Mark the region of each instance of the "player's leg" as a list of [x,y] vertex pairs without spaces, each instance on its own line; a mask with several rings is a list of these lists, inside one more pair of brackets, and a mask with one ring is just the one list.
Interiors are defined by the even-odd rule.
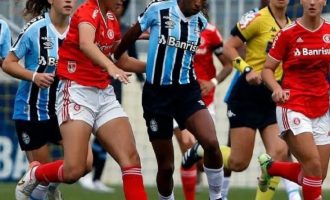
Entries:
[[267,179],[267,173],[271,176],[281,176],[302,185],[304,199],[316,199],[320,196],[322,191],[321,187],[322,183],[322,166],[319,153],[316,144],[320,144],[316,135],[323,135],[327,137],[327,130],[323,134],[319,134],[319,130],[315,132],[313,137],[312,120],[301,114],[284,108],[278,107],[277,110],[277,117],[280,130],[283,134],[284,139],[286,140],[293,155],[298,159],[300,163],[291,163],[275,161],[268,161],[271,159],[264,159],[268,162],[261,162],[262,166],[262,175],[261,179]]
[[[272,124],[269,124],[264,128],[260,130],[261,134],[261,137],[265,146],[266,151],[274,160],[281,161],[288,161],[288,147],[284,140],[279,137],[279,131],[278,127],[276,123]],[[267,199],[272,199],[275,193],[276,188],[277,188],[280,181],[280,177],[273,177],[270,181],[270,183],[267,190],[265,191],[261,191],[258,187],[256,198],[256,200]]]
[[[210,199],[217,199],[221,198],[221,188],[223,177],[223,167],[222,158],[220,150],[218,141],[216,136],[215,127],[212,119],[207,109],[201,109],[190,116],[186,121],[186,125],[188,130],[194,134],[196,138],[204,149],[204,171],[206,174],[208,180],[209,188]],[[218,157],[220,159],[214,159]]]
[[105,192],[114,192],[114,188],[109,187],[104,184],[101,180],[101,177],[103,173],[107,157],[107,153],[100,143],[97,138],[94,138],[92,145],[93,161],[93,165],[94,171],[91,183],[92,187],[90,188],[96,191]]
[[[197,177],[197,168],[196,164],[191,167],[187,169],[186,169],[181,166],[180,169],[181,178],[184,195],[186,200],[194,200],[195,198],[196,187]],[[174,134],[177,140],[182,153],[183,153],[191,147],[196,141],[196,140],[192,134],[187,130],[186,129],[181,131],[178,127],[174,129]]]
[[[302,199],[300,193],[300,186],[296,183],[286,179],[282,178],[283,183],[288,197],[288,200],[300,200]],[[288,152],[288,161],[293,162],[293,160],[291,152]]]
[[143,179],[141,171],[141,165],[139,156],[137,151],[132,129],[130,125],[127,117],[118,117],[104,123],[97,129],[96,135],[101,144],[119,165],[122,171],[122,175],[125,198],[129,200],[135,199],[139,199],[143,200],[147,198],[144,188]]
[[114,159],[119,165],[122,171],[122,175],[125,198],[128,200],[139,199],[143,200],[147,199],[143,181],[143,177],[141,171],[141,165],[140,158],[138,154],[132,128],[129,122],[127,115],[117,100],[113,90],[107,88],[99,92],[103,93],[100,96],[100,105],[94,126],[94,131],[98,140],[106,150]]
[[[47,143],[48,139],[48,135],[53,133],[48,131],[46,127],[51,123],[49,121],[37,122],[26,121],[20,120],[16,120],[15,122],[17,135],[19,140],[20,145],[22,150],[25,150],[28,161],[31,163],[34,161],[37,161],[41,163],[47,163],[51,161],[51,158],[48,145]],[[33,191],[31,194],[31,198],[39,200],[44,199],[47,193],[48,189],[48,183],[40,183]]]

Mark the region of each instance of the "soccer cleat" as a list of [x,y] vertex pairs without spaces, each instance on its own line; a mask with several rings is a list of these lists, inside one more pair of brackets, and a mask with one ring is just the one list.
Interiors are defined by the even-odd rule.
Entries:
[[63,200],[63,198],[62,194],[57,186],[57,185],[55,186],[49,186],[48,189],[46,197],[46,200]]
[[193,146],[184,153],[182,160],[182,166],[184,169],[188,169],[190,168],[203,157],[204,151],[200,144],[197,141]]
[[261,174],[259,178],[258,177],[258,182],[259,188],[261,192],[266,192],[269,186],[270,182],[270,179],[273,178],[269,175],[267,170],[270,165],[271,165],[272,161],[272,159],[268,154],[264,153],[258,157],[258,159],[260,166],[261,170]]
[[36,179],[34,175],[34,168],[38,167],[40,164],[39,162],[35,161],[34,161],[29,164],[29,168],[27,172],[25,174],[19,181],[16,186],[15,193],[16,200],[28,200],[32,192],[37,186],[39,183]]
[[106,185],[99,180],[97,180],[93,182],[94,186],[94,190],[96,191],[103,192],[112,193],[116,190],[115,189]]

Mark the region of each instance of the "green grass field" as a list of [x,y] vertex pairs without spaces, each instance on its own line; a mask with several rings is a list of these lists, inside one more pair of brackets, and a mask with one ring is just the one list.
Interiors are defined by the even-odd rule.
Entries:
[[[65,200],[123,200],[124,198],[121,186],[115,186],[115,193],[99,193],[85,190],[78,185],[80,184],[66,185],[61,185],[61,190],[63,194]],[[229,200],[254,200],[255,193],[255,189],[237,188],[231,188],[229,195]],[[11,183],[5,184],[0,182],[0,200],[14,200],[14,192],[15,184]],[[150,200],[156,200],[158,199],[156,187],[148,187],[147,189],[148,195]],[[208,200],[207,192],[207,188],[203,188],[203,190],[196,195],[196,200]],[[283,190],[279,190],[276,194],[274,200],[286,200],[287,198],[285,193]],[[181,187],[176,187],[175,192],[176,200],[184,200],[182,193]],[[323,196],[323,200],[330,200],[330,191],[326,191]]]

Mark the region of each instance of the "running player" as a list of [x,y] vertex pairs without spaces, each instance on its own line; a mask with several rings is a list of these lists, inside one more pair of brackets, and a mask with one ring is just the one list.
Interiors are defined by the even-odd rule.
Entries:
[[[230,170],[235,171],[242,171],[247,168],[251,160],[254,147],[256,130],[259,130],[267,152],[271,153],[276,159],[283,160],[287,158],[287,145],[277,136],[278,130],[276,123],[275,106],[270,97],[271,93],[266,87],[262,85],[260,75],[266,55],[277,32],[282,28],[287,25],[290,21],[285,14],[288,3],[288,1],[270,0],[269,5],[257,12],[249,12],[243,16],[231,33],[232,35],[224,45],[224,54],[233,61],[233,65],[241,74],[233,87],[227,102],[228,108],[227,114],[230,124],[230,141],[231,149],[222,149],[225,167]],[[246,51],[245,60],[239,56],[238,50],[246,45]],[[281,69],[279,68],[276,75],[279,81],[281,77]],[[258,192],[255,199],[267,199],[264,197],[258,197],[262,193]],[[276,188],[279,178],[271,187]]]
[[[48,148],[48,143],[60,144],[62,140],[55,112],[55,96],[58,83],[54,76],[58,57],[58,49],[64,39],[69,28],[69,19],[75,4],[76,0],[55,0],[51,5],[48,1],[40,0],[31,0],[26,2],[24,17],[34,18],[26,24],[23,30],[14,44],[8,56],[4,62],[3,70],[14,77],[21,79],[15,100],[13,119],[15,120],[16,131],[21,149],[25,151],[29,162],[38,161],[42,163],[46,163],[51,161],[50,152]],[[37,199],[44,199],[48,191],[48,199],[62,199],[57,187],[58,184],[48,184],[48,182],[39,184],[33,192],[30,198]],[[21,65],[19,61],[24,58],[24,65]],[[92,162],[90,159],[90,166]]]
[[[277,104],[276,112],[278,124],[280,128],[281,137],[287,142],[291,151],[300,163],[292,163],[276,161],[272,160],[271,156],[263,154],[259,157],[262,173],[259,183],[260,188],[267,188],[269,180],[272,176],[280,176],[293,181],[301,185],[303,192],[303,196],[305,200],[322,200],[322,181],[326,178],[330,155],[330,137],[329,133],[330,129],[329,102],[329,84],[327,80],[330,70],[330,23],[321,18],[322,9],[326,4],[326,0],[300,0],[303,7],[303,15],[293,24],[279,32],[275,39],[266,61],[262,74],[262,78],[272,92],[272,98]],[[274,77],[274,71],[282,61],[285,76],[280,85]]]
[[[223,81],[231,73],[232,69],[230,61],[223,56],[223,39],[217,28],[213,24],[208,23],[205,29],[201,34],[201,43],[196,52],[194,59],[194,66],[197,78],[201,88],[203,100],[209,111],[214,121],[215,121],[215,105],[214,101],[215,87]],[[186,200],[195,200],[196,185],[201,172],[202,172],[202,167],[194,165],[187,169],[181,166],[180,170],[183,190]],[[196,141],[193,135],[186,129],[181,131],[176,122],[174,122],[174,133],[176,137],[182,153],[186,152]],[[220,72],[216,75],[216,67],[213,61],[213,56],[214,54],[223,66]],[[208,9],[207,6],[203,9],[203,13],[208,19]]]
[[220,191],[223,174],[222,161],[215,130],[215,127],[211,116],[202,100],[200,87],[196,79],[193,67],[193,63],[194,55],[200,43],[200,33],[207,27],[207,20],[200,12],[207,0],[181,0],[177,1],[155,1],[151,3],[143,13],[139,16],[138,21],[125,35],[121,43],[115,53],[115,58],[119,58],[122,53],[140,36],[142,32],[150,28],[149,47],[147,66],[147,79],[143,91],[142,104],[143,102],[144,116],[148,130],[149,138],[152,144],[156,157],[158,166],[157,183],[160,199],[174,200],[173,187],[174,153],[172,140],[173,132],[173,117],[178,123],[181,130],[187,128],[198,140],[205,149],[204,170],[208,178],[210,200],[221,199]]
[[[27,199],[35,186],[40,182],[58,182],[73,183],[85,174],[90,135],[92,131],[107,151],[118,163],[121,168],[125,198],[129,200],[146,200],[147,198],[142,179],[140,158],[137,152],[132,129],[126,114],[116,99],[113,89],[110,83],[110,75],[127,84],[129,74],[116,67],[109,58],[120,38],[119,24],[113,12],[117,7],[122,5],[123,0],[88,0],[77,9],[72,18],[68,34],[59,51],[59,57],[57,75],[60,79],[57,96],[57,105],[56,109],[62,137],[63,137],[64,159],[45,164],[35,162],[31,163],[29,170],[16,186],[16,199]],[[122,63],[144,69],[146,64],[124,54]]]

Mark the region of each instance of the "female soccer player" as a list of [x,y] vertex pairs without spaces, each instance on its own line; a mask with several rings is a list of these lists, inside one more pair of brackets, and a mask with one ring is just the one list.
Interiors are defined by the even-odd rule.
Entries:
[[[276,113],[281,135],[283,139],[287,142],[292,153],[300,163],[291,163],[275,161],[268,155],[264,154],[259,157],[262,173],[260,178],[261,182],[269,183],[269,178],[273,176],[281,176],[302,185],[303,195],[305,200],[318,200],[322,199],[322,181],[326,178],[330,154],[330,138],[329,134],[330,128],[329,105],[329,84],[326,77],[329,75],[330,53],[330,24],[321,17],[322,8],[326,5],[326,0],[300,0],[303,7],[303,15],[296,22],[279,32],[275,39],[266,61],[262,75],[263,80],[272,92],[272,98],[277,104]],[[274,78],[274,72],[281,61],[283,64],[283,70],[285,75],[280,85]]]
[[[260,74],[268,52],[276,33],[291,22],[286,15],[286,10],[289,0],[270,0],[268,6],[261,9],[257,12],[249,12],[238,22],[236,28],[232,30],[231,36],[224,45],[224,54],[233,61],[233,66],[242,73],[242,74],[236,82],[232,89],[229,97],[227,101],[228,109],[227,116],[229,120],[230,128],[230,136],[231,152],[225,154],[224,159],[225,167],[233,171],[239,172],[244,170],[248,167],[252,157],[257,130],[259,130],[262,140],[267,152],[273,156],[277,160],[287,160],[288,146],[277,135],[278,131],[278,127],[276,123],[275,104],[271,99],[271,93],[262,83]],[[246,54],[244,59],[239,56],[238,49],[244,46],[246,43]],[[282,75],[281,67],[276,70],[276,79],[279,81]],[[272,188],[276,188],[280,179],[275,177],[272,181]],[[256,199],[266,199],[265,197],[259,198],[260,190],[257,194]]]
[[[69,28],[70,15],[72,12],[76,2],[75,0],[55,0],[51,1],[39,0],[28,0],[24,12],[24,17],[31,19],[25,26],[4,62],[3,70],[14,77],[21,79],[15,100],[13,120],[15,120],[16,131],[21,149],[26,152],[29,162],[38,161],[41,163],[46,163],[52,161],[48,147],[48,143],[60,144],[62,140],[55,112],[55,96],[58,83],[54,76],[58,58],[58,49],[66,36]],[[34,199],[43,199],[47,191],[47,187],[48,183],[41,183],[34,191],[30,197]],[[56,188],[56,184],[50,184],[48,188],[49,195],[54,197],[60,198],[60,194]],[[24,58],[24,63],[22,66],[19,61]],[[91,158],[89,164],[91,165]]]
[[[140,159],[136,148],[132,129],[126,114],[116,99],[113,88],[110,84],[110,75],[124,83],[129,83],[128,78],[129,74],[118,68],[109,58],[121,37],[118,22],[113,12],[117,7],[122,5],[123,0],[88,0],[77,9],[72,18],[68,35],[59,52],[59,59],[57,71],[57,75],[60,79],[57,97],[57,114],[63,139],[64,155],[64,160],[59,160],[48,164],[32,163],[29,170],[17,185],[16,190],[16,199],[26,199],[30,194],[31,190],[39,182],[58,182],[73,183],[83,176],[86,170],[86,161],[90,136],[92,131],[107,151],[118,163],[121,168],[124,188],[125,198],[129,200],[143,200],[147,199],[142,177]],[[124,54],[122,63],[144,69],[146,64]]]
[[119,58],[122,53],[140,36],[142,32],[150,28],[149,47],[147,66],[147,79],[143,91],[142,104],[143,102],[144,116],[148,130],[149,138],[152,144],[156,157],[158,166],[157,183],[160,199],[174,200],[173,187],[173,182],[174,158],[172,138],[173,134],[173,118],[177,121],[181,130],[186,128],[193,134],[203,147],[205,151],[204,162],[204,170],[208,178],[210,199],[212,200],[221,199],[220,191],[223,175],[221,153],[219,149],[219,144],[216,135],[214,123],[210,114],[202,100],[200,87],[197,81],[193,67],[193,63],[194,55],[200,43],[200,34],[205,28],[207,24],[207,20],[200,12],[207,0],[181,0],[177,1],[156,1],[151,3],[138,19],[138,21],[125,35],[120,45],[115,53],[115,58]]

